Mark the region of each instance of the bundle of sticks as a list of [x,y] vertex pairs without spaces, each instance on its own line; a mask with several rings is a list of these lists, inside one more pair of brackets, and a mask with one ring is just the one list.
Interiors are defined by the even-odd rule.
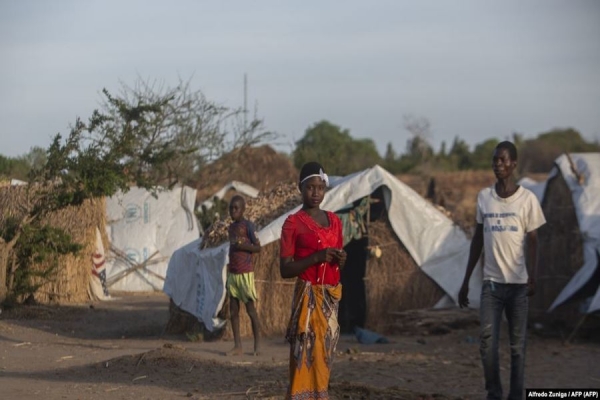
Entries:
[[[246,209],[244,215],[246,219],[254,223],[257,231],[261,229],[286,212],[289,211],[302,203],[301,196],[296,183],[284,182],[279,182],[274,187],[267,191],[259,193],[257,198],[246,199]],[[228,215],[224,220],[219,220],[214,223],[205,231],[202,243],[200,248],[207,248],[214,247],[228,241],[228,227],[232,220]]]

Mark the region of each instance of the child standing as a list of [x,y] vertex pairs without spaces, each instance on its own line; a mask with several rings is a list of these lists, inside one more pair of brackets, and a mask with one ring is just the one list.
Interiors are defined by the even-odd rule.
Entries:
[[246,305],[246,310],[251,320],[252,329],[254,338],[254,354],[258,355],[260,347],[260,326],[255,304],[257,298],[255,286],[252,254],[260,252],[261,248],[260,243],[256,237],[254,224],[244,218],[245,202],[243,197],[237,195],[232,198],[229,207],[230,216],[233,220],[228,229],[230,245],[228,270],[226,288],[230,296],[230,310],[231,324],[234,337],[234,348],[227,353],[227,355],[242,355],[242,347],[240,335],[239,320],[240,301]]

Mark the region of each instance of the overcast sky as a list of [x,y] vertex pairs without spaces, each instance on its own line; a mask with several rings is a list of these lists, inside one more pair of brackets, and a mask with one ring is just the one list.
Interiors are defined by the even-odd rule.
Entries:
[[133,83],[138,76],[175,85],[179,76],[192,79],[192,88],[202,90],[209,99],[235,108],[243,104],[243,74],[248,73],[248,104],[256,104],[269,129],[279,132],[289,144],[301,138],[308,127],[323,118],[350,130],[353,137],[371,137],[382,153],[390,141],[397,151],[404,151],[409,134],[403,129],[403,114],[427,117],[432,125],[432,142],[437,148],[443,140],[450,144],[457,135],[472,145],[491,137],[508,138],[515,130],[531,137],[555,127],[574,127],[588,139],[600,141],[600,1],[422,1],[224,1],[0,0],[0,154],[14,156],[26,153],[33,145],[47,147],[53,134],[66,132],[77,116],[87,119],[99,104],[101,88],[117,91],[120,82]]

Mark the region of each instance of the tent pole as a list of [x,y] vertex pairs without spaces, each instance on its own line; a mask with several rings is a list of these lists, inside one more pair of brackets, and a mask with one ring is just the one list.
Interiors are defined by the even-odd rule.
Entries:
[[371,195],[369,195],[368,198],[368,204],[367,215],[366,220],[367,234],[368,235],[370,221],[371,205]]
[[571,333],[567,339],[565,343],[568,344],[570,344],[576,334],[584,322],[588,315],[589,314],[584,314],[580,319]]

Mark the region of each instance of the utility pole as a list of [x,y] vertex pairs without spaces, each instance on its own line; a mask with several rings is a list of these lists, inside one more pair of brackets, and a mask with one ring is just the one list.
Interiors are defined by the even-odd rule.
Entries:
[[248,113],[247,106],[247,75],[248,74],[244,73],[244,98],[243,113],[244,117],[243,124],[243,131],[245,135],[247,132],[247,111]]

